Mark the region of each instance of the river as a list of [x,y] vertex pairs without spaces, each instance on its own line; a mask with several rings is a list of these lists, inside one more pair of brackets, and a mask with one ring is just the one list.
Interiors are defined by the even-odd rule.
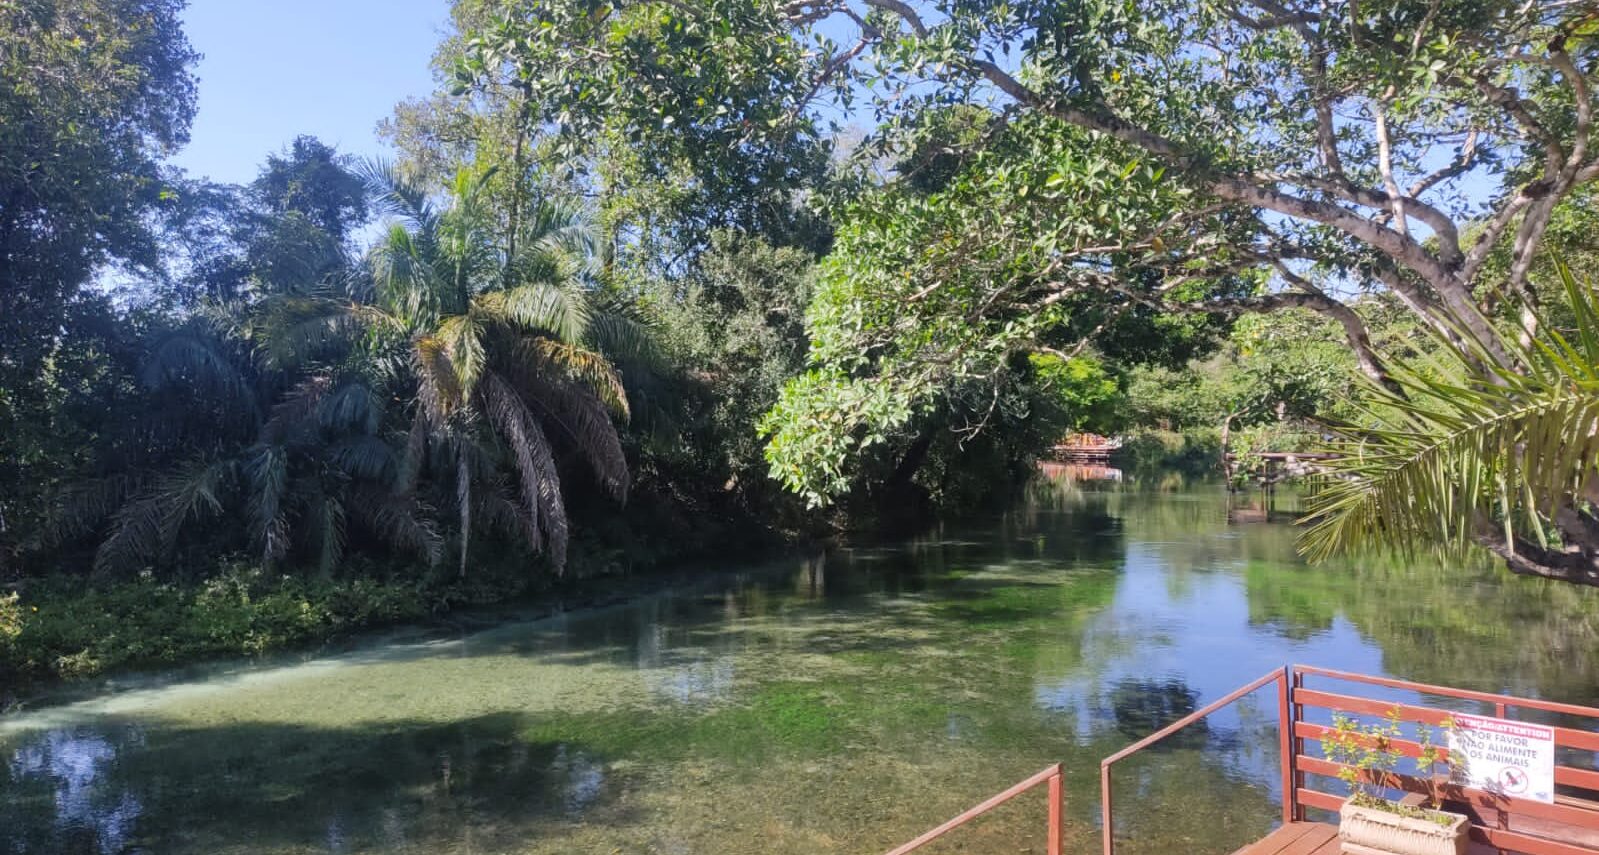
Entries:
[[[1490,565],[1387,558],[1308,568],[1294,558],[1292,526],[1282,522],[1229,523],[1225,493],[1211,486],[1080,483],[1064,476],[1040,481],[1014,509],[893,545],[842,549],[762,567],[708,570],[704,583],[605,609],[455,635],[439,631],[371,641],[338,655],[221,667],[202,677],[154,680],[0,717],[0,853],[870,853],[885,850],[1054,761],[1066,761],[1072,852],[1094,847],[1098,758],[1270,669],[1295,662],[1590,704],[1599,702],[1599,592],[1509,577]],[[1129,852],[1224,852],[1267,831],[1277,813],[1274,695],[1231,708],[1165,750],[1137,757],[1119,774],[1117,818]],[[1019,799],[930,852],[1042,852],[1042,796]]]

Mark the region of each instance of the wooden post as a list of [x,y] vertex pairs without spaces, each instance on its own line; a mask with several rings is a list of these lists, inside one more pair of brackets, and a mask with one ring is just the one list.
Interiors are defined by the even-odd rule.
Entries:
[[1063,819],[1064,798],[1063,771],[1058,769],[1056,773],[1048,779],[1048,832],[1047,855],[1062,855],[1064,830]]
[[1114,838],[1111,775],[1111,768],[1108,762],[1101,765],[1102,808],[1101,812],[1103,851],[1103,855],[1114,855]]
[[1297,818],[1294,766],[1295,742],[1293,737],[1294,719],[1291,697],[1292,666],[1286,666],[1278,681],[1280,752],[1282,783],[1282,821],[1285,826]]

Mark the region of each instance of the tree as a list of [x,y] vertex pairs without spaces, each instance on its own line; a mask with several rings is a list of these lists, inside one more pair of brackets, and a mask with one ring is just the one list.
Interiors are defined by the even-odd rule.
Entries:
[[1348,424],[1326,488],[1315,495],[1303,546],[1314,559],[1365,546],[1459,550],[1475,543],[1498,555],[1513,572],[1599,586],[1599,431],[1599,305],[1592,287],[1561,271],[1571,323],[1566,329],[1546,323],[1528,345],[1508,336],[1499,346],[1515,358],[1515,369],[1504,367],[1483,352],[1472,355],[1441,347],[1439,359],[1395,361],[1395,388],[1372,385],[1364,402],[1376,420],[1370,424]]
[[[367,256],[374,284],[371,297],[349,303],[326,299],[305,307],[289,301],[284,307],[299,335],[281,338],[276,359],[306,358],[315,354],[329,335],[356,326],[372,334],[381,357],[404,365],[415,383],[415,398],[400,484],[411,491],[425,466],[453,481],[462,573],[465,569],[475,511],[498,525],[514,528],[534,551],[547,548],[556,570],[564,567],[569,530],[555,454],[564,443],[584,458],[608,493],[625,500],[630,474],[610,415],[626,418],[629,408],[619,374],[601,351],[630,354],[645,347],[641,329],[593,304],[588,279],[593,241],[580,211],[553,200],[537,200],[525,213],[515,243],[496,229],[484,202],[485,174],[463,170],[452,185],[449,207],[437,208],[422,188],[380,165],[370,172],[375,196],[396,219]],[[496,476],[506,464],[517,477],[516,496]]]
[[282,155],[268,155],[267,162],[250,189],[268,213],[281,216],[291,213],[301,214],[338,246],[344,246],[352,230],[367,220],[367,189],[361,179],[352,172],[352,160],[314,137],[302,135],[296,138]]
[[[65,460],[46,438],[78,434],[80,426],[63,423],[59,402],[84,390],[79,383],[104,373],[104,366],[86,366],[81,354],[64,353],[62,348],[103,338],[104,301],[80,292],[101,265],[111,261],[153,269],[159,260],[148,222],[164,203],[165,186],[157,158],[184,142],[196,103],[191,68],[197,57],[180,31],[180,0],[21,0],[0,8],[0,185],[0,483],[7,485],[0,497],[0,554],[9,550],[9,542],[39,528],[43,495],[58,484]],[[88,368],[80,375],[55,369],[70,365]],[[81,319],[92,325],[84,331],[70,328]]]
[[120,425],[101,437],[94,458],[99,477],[81,479],[64,497],[56,516],[56,537],[67,540],[105,528],[93,564],[101,574],[182,563],[237,549],[252,549],[265,563],[280,561],[298,545],[308,562],[331,572],[343,556],[349,519],[389,549],[437,560],[440,540],[416,501],[391,489],[398,457],[380,435],[385,400],[371,365],[358,357],[290,373],[255,359],[262,335],[270,332],[246,305],[209,303],[182,320],[152,333],[141,370],[142,396],[124,402]]
[[811,254],[794,248],[775,248],[754,237],[723,231],[712,234],[710,248],[682,279],[645,290],[645,302],[674,365],[682,373],[687,390],[672,397],[681,412],[682,435],[674,438],[675,451],[692,457],[673,469],[673,489],[682,490],[696,477],[713,481],[707,486],[716,491],[735,491],[751,505],[768,505],[779,497],[772,496],[755,424],[774,403],[785,381],[804,370],[807,342],[803,324],[816,266]]
[[216,184],[205,180],[186,179],[173,181],[172,197],[159,224],[165,259],[158,283],[165,286],[175,307],[192,308],[201,301],[256,300],[276,293],[305,290],[350,274],[356,258],[351,236],[369,221],[367,190],[351,159],[313,137],[300,135],[282,154],[270,154],[253,182],[244,186]]
[[[442,45],[434,63],[446,91],[402,106],[389,132],[424,163],[493,165],[520,177],[541,162],[546,174],[596,198],[606,254],[656,274],[680,272],[686,258],[709,249],[715,231],[729,228],[756,234],[773,245],[825,250],[827,230],[801,202],[805,192],[826,180],[829,143],[810,116],[790,109],[804,98],[806,50],[786,37],[765,38],[755,33],[767,11],[761,3],[727,2],[691,15],[666,3],[615,7],[585,0],[456,0],[452,7],[457,32]],[[515,212],[516,196],[506,192],[505,200]],[[682,122],[691,110],[701,121]]]
[[[969,439],[1004,422],[990,418],[1011,400],[1010,416],[1022,416],[1035,366],[1024,357],[1044,354],[1062,362],[1086,355],[1179,364],[1213,346],[1225,326],[1210,319],[1164,316],[1140,302],[1108,302],[1101,291],[1074,281],[1072,247],[1129,229],[1145,211],[1181,211],[1186,195],[1151,166],[1121,163],[1114,150],[1057,119],[1036,116],[1008,119],[989,113],[977,146],[944,153],[962,164],[931,184],[909,168],[902,178],[868,188],[844,205],[834,249],[821,266],[820,286],[807,314],[813,370],[787,390],[765,424],[772,475],[816,504],[824,504],[854,481],[857,460],[875,446],[915,449],[927,415]],[[1169,284],[1172,294],[1189,298],[1251,294],[1259,277],[1236,275]],[[1149,275],[1114,259],[1095,271],[1095,280],[1145,282]]]
[[[1203,309],[1256,310],[1302,305],[1344,323],[1367,373],[1381,374],[1380,360],[1365,342],[1358,318],[1302,274],[1307,261],[1361,284],[1390,289],[1440,333],[1459,327],[1492,346],[1477,274],[1500,238],[1515,235],[1507,292],[1526,298],[1525,277],[1555,204],[1599,173],[1599,162],[1590,151],[1592,22],[1580,6],[1458,0],[1378,6],[1233,0],[1192,5],[1076,3],[909,4],[898,0],[824,0],[786,4],[645,4],[628,14],[662,16],[687,32],[729,32],[738,42],[817,50],[791,57],[726,55],[715,41],[677,43],[672,74],[655,74],[670,91],[652,102],[657,121],[690,134],[740,119],[758,139],[762,119],[704,97],[698,72],[771,81],[770,97],[848,96],[856,82],[878,82],[889,127],[912,126],[919,111],[953,102],[991,100],[1008,116],[1043,115],[1084,130],[1103,156],[1086,158],[1082,167],[1109,160],[1155,164],[1191,197],[1182,211],[1150,209],[1086,243],[1066,243],[1044,261],[1058,290],[1094,283],[1127,299],[1167,302],[1166,284],[1254,269],[1271,274],[1280,286],[1269,294],[1208,304]],[[615,57],[604,40],[632,20],[598,3],[575,9],[525,3],[487,55],[527,71],[560,56],[603,65]],[[603,113],[619,113],[641,128],[645,113],[628,95],[590,105],[588,80],[577,74],[552,82],[560,109],[545,118],[580,129]],[[1102,279],[1098,263],[1118,254],[1157,276],[1138,288]],[[1453,192],[1470,176],[1504,176],[1504,192],[1475,210]],[[859,39],[846,49],[818,33],[853,27]],[[778,86],[793,76],[784,61],[805,63],[808,85]],[[1076,221],[1069,209],[1039,224],[1045,233]],[[1073,183],[1085,174],[1076,168],[1052,179]],[[1028,186],[1042,190],[1053,177],[1044,173]]]
[[[1195,4],[1082,2],[964,3],[822,0],[752,5],[707,0],[629,6],[703,28],[734,26],[737,40],[816,49],[799,56],[810,84],[772,90],[802,96],[787,112],[800,116],[817,95],[846,100],[857,86],[875,85],[886,145],[915,141],[923,113],[962,103],[991,104],[995,129],[1052,121],[1082,132],[1048,169],[991,170],[996,191],[961,212],[933,211],[953,225],[999,219],[1028,224],[1037,244],[1029,253],[994,253],[1009,266],[973,276],[967,251],[943,251],[937,230],[899,229],[897,212],[867,218],[898,255],[929,246],[929,257],[900,265],[910,276],[895,289],[862,291],[828,311],[883,333],[927,331],[920,348],[897,350],[891,371],[865,370],[857,348],[834,366],[827,319],[813,321],[823,368],[803,383],[805,401],[825,400],[824,385],[838,389],[840,427],[865,441],[924,402],[925,378],[942,372],[993,373],[1005,352],[1034,348],[1081,313],[1059,310],[1061,301],[1089,294],[1112,314],[1138,304],[1166,311],[1237,314],[1297,307],[1317,311],[1341,325],[1361,370],[1378,383],[1394,383],[1361,318],[1338,294],[1354,291],[1389,294],[1458,353],[1513,372],[1524,348],[1507,349],[1496,325],[1514,323],[1519,344],[1535,336],[1540,311],[1529,278],[1556,208],[1599,175],[1599,155],[1591,147],[1596,15],[1587,4],[1416,0],[1386,4],[1219,0]],[[580,55],[609,56],[604,37],[623,20],[596,1],[589,26],[566,26],[534,6],[510,25],[520,39],[500,42],[515,67],[534,68],[554,43]],[[711,100],[696,101],[692,78],[659,102],[660,122],[694,129],[724,122]],[[737,78],[790,81],[792,74],[684,43],[673,67],[716,67]],[[773,451],[778,470],[847,467],[848,442]],[[953,283],[975,299],[950,301],[943,313],[917,303]],[[594,116],[576,85],[560,103],[574,116]],[[1496,251],[1508,255],[1502,281],[1484,277]],[[854,394],[849,387],[876,377],[873,394]],[[894,320],[893,305],[910,306],[916,318]],[[625,103],[621,112],[642,126],[643,114]],[[810,417],[804,408],[790,408],[796,426]],[[819,34],[852,32],[839,44]],[[986,249],[990,237],[960,242]]]

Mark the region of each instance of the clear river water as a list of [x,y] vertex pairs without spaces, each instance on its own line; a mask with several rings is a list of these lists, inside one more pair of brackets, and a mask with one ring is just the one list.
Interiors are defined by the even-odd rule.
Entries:
[[[618,606],[471,632],[418,631],[368,640],[343,653],[216,667],[203,674],[132,681],[89,697],[35,705],[0,719],[0,853],[871,853],[884,851],[1054,761],[1066,761],[1072,852],[1096,851],[1098,758],[1271,669],[1296,662],[1591,704],[1599,702],[1599,592],[1510,577],[1493,566],[1382,558],[1309,568],[1295,558],[1289,523],[1230,521],[1226,493],[1212,486],[1079,483],[1059,468],[1006,513],[950,525],[902,544],[850,548],[758,567],[714,567],[701,582]],[[1118,830],[1127,853],[1225,852],[1269,830],[1277,812],[1275,696],[1261,695],[1229,709],[1161,751],[1139,755],[1118,771]],[[926,852],[1042,853],[1043,795],[1023,797]]]

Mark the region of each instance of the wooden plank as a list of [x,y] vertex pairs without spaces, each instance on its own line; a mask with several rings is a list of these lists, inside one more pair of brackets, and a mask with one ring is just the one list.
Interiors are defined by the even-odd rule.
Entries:
[[[1297,689],[1294,694],[1294,703],[1339,711],[1384,716],[1396,708],[1407,721],[1421,721],[1436,726],[1442,726],[1454,713],[1437,709],[1308,689]],[[1554,732],[1556,744],[1582,750],[1599,751],[1599,733],[1549,725],[1539,725],[1551,727]]]
[[1233,855],[1278,855],[1286,847],[1310,832],[1316,823],[1294,822],[1280,827],[1264,838],[1236,851]]
[[1470,830],[1472,840],[1495,848],[1533,855],[1594,855],[1596,850],[1580,846],[1495,828],[1473,825]]
[[1333,851],[1337,851],[1337,827],[1322,823],[1305,823],[1313,826],[1311,831],[1294,842],[1288,847],[1281,851],[1278,855],[1314,855],[1327,849],[1328,844],[1332,844]]
[[1441,686],[1397,679],[1296,664],[1292,670],[1299,675],[1315,675],[1335,680],[1360,684],[1383,686],[1438,696],[1481,701],[1525,709],[1532,709],[1574,716],[1599,719],[1599,707],[1594,707]]
[[1296,798],[1300,804],[1310,807],[1336,812],[1340,809],[1345,799],[1342,797],[1306,788],[1301,788],[1296,791]]
[[[1565,804],[1553,804],[1495,794],[1483,790],[1443,782],[1441,789],[1444,798],[1468,803],[1481,811],[1504,812],[1543,819],[1584,828],[1599,829],[1599,811]],[[1300,755],[1296,760],[1296,767],[1302,771],[1332,777],[1338,776],[1344,765],[1328,760]],[[1427,794],[1427,785],[1424,780],[1412,775],[1396,774],[1400,788],[1408,792]],[[1368,773],[1365,777],[1369,780],[1373,777]]]
[[1555,779],[1557,783],[1599,792],[1599,772],[1567,766],[1555,766]]

